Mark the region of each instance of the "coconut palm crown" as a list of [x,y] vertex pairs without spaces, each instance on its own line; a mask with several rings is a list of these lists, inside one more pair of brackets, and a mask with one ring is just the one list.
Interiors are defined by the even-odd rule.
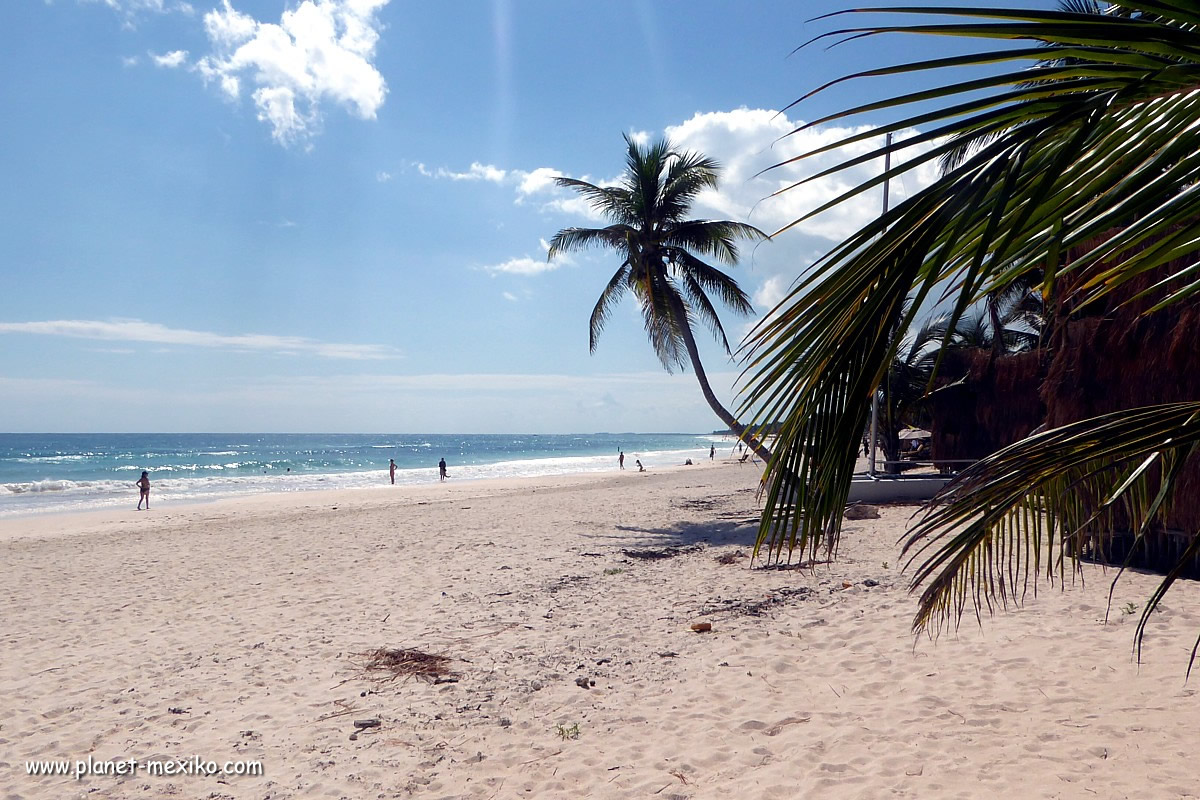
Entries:
[[597,246],[614,250],[623,260],[598,299],[590,317],[589,344],[592,353],[616,303],[628,292],[638,300],[651,345],[668,373],[690,362],[707,401],[723,422],[767,461],[771,455],[717,399],[708,382],[692,330],[694,321],[702,322],[728,354],[731,346],[709,294],[743,316],[753,312],[750,300],[734,278],[704,261],[705,257],[729,265],[737,264],[739,239],[758,240],[766,237],[759,229],[741,222],[686,219],[699,192],[717,187],[719,166],[715,160],[693,152],[677,152],[665,138],[644,147],[627,135],[626,170],[617,186],[597,186],[585,181],[562,177],[556,178],[557,185],[577,191],[612,223],[605,228],[562,228],[550,242],[548,260],[561,253]]
[[[749,384],[744,403],[782,426],[769,472],[760,546],[775,555],[810,552],[835,545],[854,468],[854,445],[864,428],[871,398],[925,300],[943,300],[952,309],[948,332],[972,308],[1017,282],[1031,278],[1050,309],[1066,299],[1076,309],[1136,294],[1152,313],[1200,292],[1200,8],[1193,0],[1133,0],[1117,3],[1071,2],[1056,10],[963,4],[958,7],[910,4],[829,14],[825,20],[870,19],[820,36],[849,41],[894,34],[981,43],[965,54],[867,70],[835,81],[903,75],[915,88],[813,120],[805,128],[868,112],[883,124],[806,154],[803,158],[895,131],[917,132],[818,172],[818,179],[892,154],[891,170],[853,186],[812,213],[839,205],[896,177],[954,154],[933,182],[850,236],[821,259],[747,341]],[[1161,523],[1183,464],[1200,449],[1200,400],[1125,410],[1038,433],[985,459],[958,478],[918,522],[906,550],[915,560],[914,588],[923,589],[915,627],[956,621],[967,606],[982,611],[1018,599],[1035,576],[1060,576],[1079,539],[1118,509],[1138,536]],[[1143,611],[1138,633],[1185,562],[1200,553],[1200,531],[1188,531],[1187,547]]]

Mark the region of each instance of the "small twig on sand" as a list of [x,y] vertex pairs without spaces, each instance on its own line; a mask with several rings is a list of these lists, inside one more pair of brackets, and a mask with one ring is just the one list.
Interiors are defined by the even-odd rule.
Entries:
[[553,757],[561,754],[563,752],[561,749],[559,750],[541,757],[535,758],[525,762],[523,762],[518,766],[523,766],[527,765]]

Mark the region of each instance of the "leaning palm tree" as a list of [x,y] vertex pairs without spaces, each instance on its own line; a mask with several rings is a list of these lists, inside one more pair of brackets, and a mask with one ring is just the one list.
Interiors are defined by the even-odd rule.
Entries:
[[737,240],[766,238],[757,228],[740,222],[686,219],[693,201],[701,191],[717,187],[719,165],[712,159],[690,152],[677,152],[665,138],[644,148],[627,135],[627,166],[619,185],[601,187],[581,180],[559,177],[556,184],[579,192],[612,223],[604,228],[564,228],[550,242],[548,260],[563,252],[598,246],[614,250],[623,261],[608,283],[591,313],[589,343],[592,353],[615,304],[627,293],[632,293],[641,306],[646,331],[657,356],[669,373],[690,361],[707,402],[725,424],[766,462],[771,458],[768,449],[720,403],[709,384],[692,330],[694,320],[705,323],[728,355],[730,349],[726,334],[708,294],[713,294],[740,315],[753,313],[749,298],[732,277],[703,261],[702,256],[732,265],[738,261]]
[[[1132,295],[1152,313],[1200,293],[1200,46],[1200,11],[1193,0],[1133,0],[1117,4],[1073,3],[1059,10],[929,6],[868,10],[890,15],[884,23],[826,33],[849,41],[892,33],[1004,42],[973,53],[871,70],[844,79],[897,74],[929,79],[932,86],[813,120],[806,128],[864,112],[880,114],[918,102],[919,108],[801,158],[896,131],[918,132],[818,173],[821,178],[892,154],[894,167],[816,209],[816,214],[957,150],[935,181],[846,239],[826,255],[749,338],[746,405],[783,424],[771,464],[759,545],[774,555],[814,552],[835,544],[854,466],[852,446],[865,424],[870,399],[923,302],[941,297],[951,309],[950,331],[967,310],[1040,269],[1039,292],[1053,306],[1066,285],[1075,310]],[[1053,573],[1116,511],[1138,536],[1160,523],[1185,460],[1200,447],[1200,401],[1129,409],[1038,433],[976,464],[934,501],[905,548],[915,561],[914,588],[923,587],[915,628],[957,620],[967,606],[986,608],[1009,601],[1034,574]],[[1184,564],[1200,552],[1200,531],[1188,531],[1188,544],[1144,610],[1138,634]],[[912,13],[925,16],[916,24],[898,23]]]

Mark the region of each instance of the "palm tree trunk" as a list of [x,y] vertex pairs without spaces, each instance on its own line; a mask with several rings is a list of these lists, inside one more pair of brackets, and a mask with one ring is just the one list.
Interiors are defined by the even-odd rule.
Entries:
[[764,463],[770,463],[771,452],[761,441],[751,434],[747,433],[746,429],[720,402],[712,391],[699,355],[698,349],[689,324],[686,313],[677,296],[671,296],[670,301],[671,308],[676,317],[697,379],[706,400],[716,414],[738,438],[744,441]]

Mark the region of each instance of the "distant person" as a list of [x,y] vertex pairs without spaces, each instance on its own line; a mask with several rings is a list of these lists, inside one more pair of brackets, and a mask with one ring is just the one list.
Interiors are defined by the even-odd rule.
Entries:
[[714,461],[715,459],[715,445],[710,444],[710,461]]
[[140,493],[139,503],[137,509],[142,510],[142,503],[144,502],[148,511],[150,507],[150,482],[147,471],[143,471],[140,478],[135,485],[139,487]]
[[619,465],[621,470],[625,469],[624,465],[625,457],[623,451],[619,451]]
[[644,472],[646,471],[640,460],[635,460],[635,463],[638,468],[639,473],[640,472]]
[[739,456],[742,452],[743,448],[743,444],[739,440],[738,445],[738,450]]
[[443,481],[448,477],[447,470],[447,465],[443,457],[439,462],[439,480]]
[[397,466],[393,459],[389,459],[389,471],[390,481],[393,486],[395,483],[395,477]]

